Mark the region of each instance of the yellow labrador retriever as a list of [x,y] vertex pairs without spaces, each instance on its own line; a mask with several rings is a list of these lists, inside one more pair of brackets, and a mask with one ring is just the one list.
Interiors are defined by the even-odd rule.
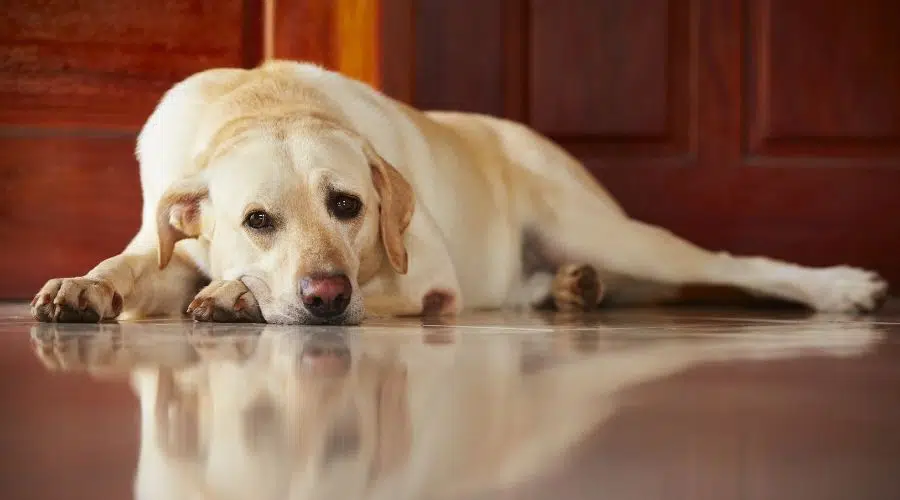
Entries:
[[555,271],[574,262],[564,274],[574,300],[598,301],[597,296],[581,292],[593,285],[583,279],[594,268],[605,286],[605,301],[616,303],[653,303],[672,296],[684,285],[725,285],[759,295],[802,303],[818,311],[850,312],[874,310],[888,285],[874,272],[848,267],[810,268],[762,257],[740,257],[707,251],[660,228],[630,219],[613,199],[566,151],[523,125],[483,115],[416,111],[361,83],[310,64],[273,61],[251,70],[215,68],[189,77],[169,90],[143,127],[137,146],[144,203],[142,227],[124,252],[101,263],[83,277],[50,280],[33,299],[33,314],[38,320],[71,322],[188,312],[200,321],[264,321],[274,323],[357,324],[367,315],[455,314],[462,310],[524,306],[541,302],[550,292]]

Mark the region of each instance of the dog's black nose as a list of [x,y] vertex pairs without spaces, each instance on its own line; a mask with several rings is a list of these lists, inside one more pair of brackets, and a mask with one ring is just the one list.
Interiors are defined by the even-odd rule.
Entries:
[[343,314],[350,302],[352,291],[352,285],[347,275],[313,275],[302,279],[300,285],[300,291],[303,304],[309,313],[318,318],[331,318]]

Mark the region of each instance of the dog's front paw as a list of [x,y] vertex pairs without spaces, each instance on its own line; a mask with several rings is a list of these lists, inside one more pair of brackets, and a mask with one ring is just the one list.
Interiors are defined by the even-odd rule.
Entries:
[[254,296],[242,282],[237,280],[218,280],[212,282],[198,293],[187,309],[187,313],[191,315],[194,320],[204,322],[249,322],[260,323],[264,322],[260,308]]
[[561,266],[557,272],[552,284],[551,294],[555,308],[561,312],[590,311],[596,307],[602,294],[602,287],[595,269],[589,265],[582,265],[570,264]]
[[121,313],[123,305],[123,298],[108,282],[87,278],[64,278],[49,280],[36,295],[31,303],[31,311],[34,318],[43,322],[65,322],[69,323],[92,322],[98,322],[107,319],[113,319]]
[[814,282],[809,293],[808,303],[815,311],[844,313],[853,312],[871,312],[882,305],[887,295],[888,289],[888,283],[876,273],[862,269],[845,266],[838,266],[814,270]]

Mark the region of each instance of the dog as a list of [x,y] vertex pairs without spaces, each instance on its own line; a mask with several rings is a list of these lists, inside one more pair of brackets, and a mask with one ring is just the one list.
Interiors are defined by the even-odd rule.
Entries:
[[461,310],[527,307],[547,300],[588,308],[600,301],[611,304],[656,304],[676,297],[688,285],[730,286],[751,294],[799,303],[819,312],[872,312],[887,293],[887,283],[874,272],[846,266],[812,268],[762,257],[746,257],[705,250],[665,230],[630,218],[607,191],[565,150],[523,125],[491,116],[452,112],[420,112],[359,82],[312,64],[273,60],[252,69],[210,69],[178,82],[162,98],[140,132],[137,145],[143,199],[142,226],[121,254],[107,259],[82,277],[49,280],[32,301],[32,314],[40,321],[79,322],[188,313],[197,321],[242,321],[296,324],[358,324],[367,316],[457,315]]

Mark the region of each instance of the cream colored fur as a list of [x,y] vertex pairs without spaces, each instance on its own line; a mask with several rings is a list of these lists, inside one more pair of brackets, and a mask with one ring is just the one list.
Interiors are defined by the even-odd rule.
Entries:
[[[521,124],[477,114],[416,111],[360,83],[310,64],[274,61],[252,70],[214,69],[191,76],[168,91],[142,129],[138,143],[144,206],[142,227],[123,253],[103,262],[83,277],[51,280],[34,299],[35,317],[50,322],[183,313],[205,279],[214,283],[198,295],[222,313],[198,319],[234,319],[238,303],[251,319],[282,323],[306,323],[312,320],[299,301],[298,282],[311,273],[346,273],[353,284],[353,299],[341,322],[358,323],[367,315],[455,314],[462,310],[525,306],[547,291],[545,274],[527,275],[523,272],[523,247],[529,234],[551,266],[567,262],[588,263],[599,270],[611,301],[649,303],[671,295],[679,286],[703,284],[735,286],[756,294],[801,302],[818,311],[845,312],[874,309],[887,286],[875,273],[850,267],[810,268],[762,257],[741,257],[707,251],[664,230],[629,218],[607,192],[563,149]],[[363,215],[351,222],[336,221],[323,206],[327,185],[355,193],[364,203]],[[253,236],[241,224],[244,213],[256,205],[278,214],[285,227],[272,237]]]

